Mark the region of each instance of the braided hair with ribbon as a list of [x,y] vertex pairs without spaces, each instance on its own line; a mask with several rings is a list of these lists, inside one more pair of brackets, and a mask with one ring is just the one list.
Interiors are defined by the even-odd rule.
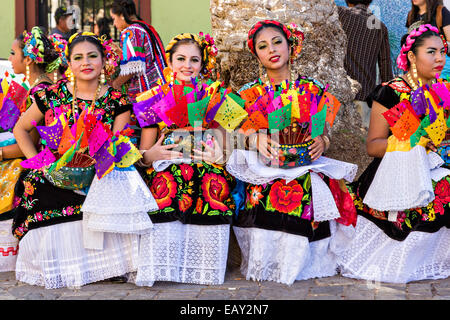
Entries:
[[409,71],[410,65],[407,55],[409,51],[413,51],[415,53],[417,47],[420,46],[421,41],[430,36],[437,36],[441,38],[447,53],[448,49],[448,45],[443,36],[439,31],[438,28],[429,24],[423,24],[411,30],[407,35],[403,36],[402,40],[403,46],[402,44],[401,50],[396,60],[398,68],[405,71]]
[[214,43],[213,37],[208,34],[205,35],[202,31],[198,35],[190,33],[183,33],[178,35],[171,39],[166,48],[166,58],[168,62],[171,62],[172,57],[176,50],[179,45],[189,43],[195,43],[199,47],[201,54],[202,62],[202,66],[201,75],[206,78],[210,78],[215,67],[216,62],[216,58],[218,51]]

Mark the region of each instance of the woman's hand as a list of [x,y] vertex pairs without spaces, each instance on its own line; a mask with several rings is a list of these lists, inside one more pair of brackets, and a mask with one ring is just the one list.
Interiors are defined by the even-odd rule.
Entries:
[[[261,133],[257,133],[256,136],[253,136],[249,138],[253,140],[249,143],[249,145],[250,149],[255,148],[266,158],[269,159],[274,159],[278,157],[278,153],[276,148],[280,147],[279,146],[279,143],[271,139],[268,135]],[[255,137],[257,138],[252,138]]]
[[434,143],[430,140],[426,145],[426,149],[429,150],[434,151],[432,152],[437,152],[437,148]]
[[[313,139],[315,141],[309,147],[309,152],[312,161],[316,160],[322,155],[325,150],[325,141],[321,134],[320,136],[318,136]],[[306,142],[311,140],[311,136],[308,136],[305,141],[307,141]]]
[[178,146],[178,144],[174,144],[164,145],[162,144],[164,140],[164,135],[163,133],[156,143],[149,149],[144,152],[143,156],[143,160],[144,164],[150,164],[158,160],[169,160],[181,158],[183,157],[183,153],[181,152],[170,150]]
[[223,155],[223,151],[219,144],[217,140],[214,137],[211,139],[213,143],[213,147],[209,146],[206,142],[203,141],[201,142],[204,147],[204,151],[199,150],[197,149],[193,149],[194,153],[197,153],[191,156],[195,160],[203,161],[211,163],[223,164],[224,162]]

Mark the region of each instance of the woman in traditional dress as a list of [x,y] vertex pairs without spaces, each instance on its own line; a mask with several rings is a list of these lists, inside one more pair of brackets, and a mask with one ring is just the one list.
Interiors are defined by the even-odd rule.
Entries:
[[[419,280],[444,278],[450,276],[450,257],[448,246],[450,239],[450,221],[449,206],[450,196],[449,171],[442,168],[430,171],[433,156],[439,157],[432,151],[436,151],[434,144],[425,140],[411,149],[410,143],[412,137],[404,141],[398,141],[384,115],[394,109],[401,101],[412,103],[419,81],[431,89],[445,63],[447,47],[437,28],[428,24],[419,27],[403,37],[401,51],[397,60],[397,66],[407,73],[378,86],[370,96],[372,112],[367,140],[367,151],[374,159],[355,183],[350,185],[357,209],[358,216],[355,235],[345,250],[337,250],[339,266],[343,276],[384,282],[405,283]],[[430,190],[417,183],[427,178],[424,182],[428,185]],[[423,202],[421,206],[413,204]],[[419,167],[423,162],[426,167]],[[420,159],[426,156],[425,162]],[[424,197],[430,193],[430,197]]]
[[[6,130],[1,126],[0,153],[0,249],[3,255],[0,255],[0,271],[14,271],[17,254],[18,244],[18,240],[12,236],[12,218],[14,213],[14,209],[17,205],[18,199],[15,195],[14,190],[16,184],[23,169],[20,165],[21,159],[24,155],[15,141],[12,131],[13,127]],[[32,103],[33,94],[37,91],[46,87],[52,84],[51,79],[47,76],[47,72],[51,72],[59,67],[59,56],[53,49],[51,42],[46,38],[40,28],[34,26],[30,33],[26,32],[13,41],[9,60],[16,75],[25,74],[25,79],[31,86],[27,96],[22,96],[26,91],[22,88],[22,92],[16,91],[19,99],[15,99],[15,103],[21,103],[18,101],[24,101],[23,106],[17,106],[22,114]],[[37,142],[37,132],[33,132],[34,141]],[[3,95],[8,95],[5,91]]]
[[163,70],[167,65],[164,54],[164,47],[158,34],[153,27],[146,23],[137,15],[136,8],[133,0],[115,0],[111,7],[110,13],[115,27],[121,32],[120,39],[120,43],[122,52],[119,77],[115,81],[113,86],[118,89],[125,84],[128,86],[127,91],[133,103],[136,95],[149,89],[155,85],[158,79],[163,78]]
[[[112,84],[113,87],[127,94],[132,103],[136,102],[136,96],[140,93],[144,92],[155,86],[158,80],[163,78],[163,71],[167,66],[164,51],[164,47],[158,33],[153,27],[145,22],[137,15],[136,6],[133,0],[115,0],[111,6],[110,13],[114,25],[120,32],[120,71]],[[134,114],[132,114],[132,128],[136,131],[132,141],[139,146],[140,127],[135,125],[136,120]]]
[[[162,144],[169,131],[159,132],[159,128],[149,127],[142,130],[141,151],[143,155],[142,166],[150,166],[143,175],[160,209],[149,213],[155,228],[148,234],[141,237],[139,265],[136,278],[136,284],[150,286],[156,281],[168,281],[201,284],[221,284],[224,280],[228,250],[230,226],[234,207],[231,191],[233,186],[233,178],[224,170],[223,143],[218,137],[214,142],[214,147],[205,146],[205,151],[195,150],[194,162],[189,158],[183,160],[183,153],[173,149],[177,144]],[[210,75],[215,61],[215,49],[212,38],[208,35],[203,36],[186,33],[174,37],[166,47],[167,59],[174,76],[174,90],[184,90],[195,88],[192,79]],[[181,129],[188,133],[193,127],[175,128],[170,130]]]
[[[242,253],[241,271],[247,279],[256,281],[267,280],[290,284],[297,280],[335,275],[337,266],[335,257],[329,250],[330,240],[336,225],[336,220],[346,225],[352,224],[352,208],[346,207],[351,199],[342,178],[352,179],[356,169],[355,165],[333,160],[329,170],[321,172],[320,166],[313,165],[325,159],[321,156],[329,147],[330,141],[325,129],[324,133],[314,138],[308,152],[313,162],[302,174],[290,174],[300,169],[260,168],[263,176],[257,176],[252,170],[252,160],[247,158],[244,165],[233,162],[233,155],[227,164],[227,169],[238,181],[237,188],[233,191],[236,201],[236,218],[232,226]],[[244,86],[239,92],[243,96],[243,91],[256,86],[274,86],[278,90],[284,81],[295,81],[319,95],[323,94],[324,88],[318,81],[298,75],[291,67],[291,59],[300,53],[304,35],[293,25],[286,26],[277,21],[265,20],[257,23],[250,30],[248,36],[248,47],[260,63],[260,78]],[[260,132],[249,136],[248,146],[255,146],[264,159],[278,158],[276,139]],[[275,172],[279,173],[285,177],[280,179]],[[310,136],[304,141],[311,141]]]
[[[47,166],[41,170],[31,169],[28,174],[22,176],[17,184],[16,193],[20,198],[20,202],[16,210],[13,224],[14,234],[20,241],[20,249],[16,266],[16,276],[19,281],[48,288],[77,287],[93,282],[123,275],[136,270],[137,246],[138,236],[115,234],[105,234],[103,250],[89,250],[84,248],[82,230],[82,213],[80,209],[85,199],[85,193],[80,190],[70,190],[56,186],[47,179]],[[101,72],[105,65],[105,49],[100,39],[94,33],[77,33],[70,38],[66,52],[69,67],[74,76],[73,84],[64,79],[46,89],[37,92],[34,96],[35,101],[19,120],[14,130],[17,143],[27,158],[32,158],[39,153],[31,140],[30,133],[34,125],[44,122],[48,126],[63,115],[70,126],[89,108],[104,125],[114,132],[122,130],[129,120],[131,105],[126,96],[103,83],[100,79]],[[62,112],[60,117],[57,112]]]

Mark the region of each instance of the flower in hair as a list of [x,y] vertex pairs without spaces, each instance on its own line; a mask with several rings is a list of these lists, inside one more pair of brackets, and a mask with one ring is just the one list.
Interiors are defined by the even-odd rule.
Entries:
[[206,34],[206,36],[203,32],[199,32],[200,45],[204,52],[205,67],[206,71],[204,75],[206,76],[204,77],[210,77],[213,69],[214,69],[216,62],[216,57],[218,53],[218,51],[214,43],[214,39],[210,34]]
[[30,33],[25,31],[23,32],[24,37],[23,41],[24,45],[23,52],[25,57],[29,57],[37,63],[44,63],[44,44],[41,38],[42,33],[39,27],[33,27]]
[[291,32],[290,36],[288,40],[292,43],[292,54],[291,59],[297,57],[300,53],[302,49],[303,39],[304,41],[304,35],[303,33],[298,26],[294,23],[291,23],[286,26],[289,31]]

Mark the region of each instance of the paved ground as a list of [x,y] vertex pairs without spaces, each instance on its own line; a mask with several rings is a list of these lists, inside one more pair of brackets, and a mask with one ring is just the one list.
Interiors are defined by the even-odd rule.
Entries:
[[165,282],[158,282],[152,287],[139,287],[130,283],[116,283],[109,281],[100,282],[84,286],[79,289],[45,289],[41,287],[31,286],[17,281],[13,272],[0,273],[0,300],[190,300],[243,300],[247,301],[254,300],[450,300],[450,278],[441,280],[423,281],[401,284],[375,283],[336,276],[302,281],[297,281],[291,286],[270,282],[262,282],[248,281],[243,278],[237,268],[227,272],[225,283],[219,286],[194,285]]

